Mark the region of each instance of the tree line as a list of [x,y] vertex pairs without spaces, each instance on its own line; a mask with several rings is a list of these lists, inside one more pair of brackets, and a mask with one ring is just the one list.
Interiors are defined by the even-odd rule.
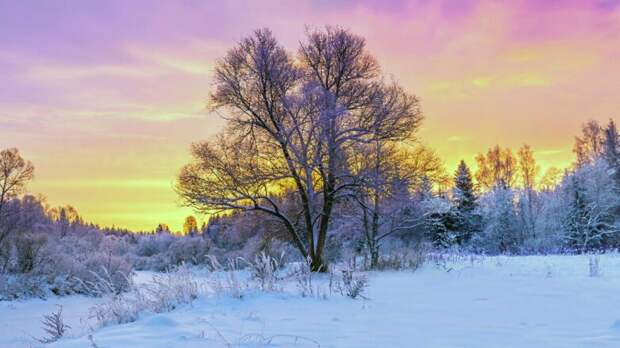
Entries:
[[375,58],[367,51],[364,39],[344,29],[329,27],[321,30],[309,30],[296,52],[288,52],[267,29],[258,30],[238,43],[216,64],[213,91],[210,97],[212,109],[221,113],[227,121],[226,128],[214,138],[192,146],[193,161],[184,167],[179,175],[177,189],[185,204],[200,212],[226,219],[227,214],[260,216],[274,226],[274,233],[294,246],[300,256],[309,259],[314,271],[326,271],[328,266],[324,253],[330,239],[339,245],[352,240],[369,255],[373,268],[380,262],[380,248],[390,240],[416,239],[429,241],[436,247],[466,247],[475,251],[495,253],[538,252],[568,248],[579,251],[618,246],[618,135],[613,121],[605,128],[594,122],[587,123],[575,144],[576,164],[565,172],[552,168],[537,182],[540,173],[531,148],[525,145],[516,152],[496,146],[476,157],[476,174],[462,161],[451,181],[434,152],[420,145],[416,138],[423,116],[418,98],[384,76]]

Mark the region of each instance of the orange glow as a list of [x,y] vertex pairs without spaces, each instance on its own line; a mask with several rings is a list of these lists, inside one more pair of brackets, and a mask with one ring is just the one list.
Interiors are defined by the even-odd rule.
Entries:
[[[516,149],[526,142],[531,145],[543,171],[550,166],[564,168],[573,161],[572,144],[581,124],[589,118],[604,122],[618,115],[618,92],[620,88],[620,8],[617,1],[420,1],[316,2],[310,0],[297,2],[261,1],[219,3],[201,1],[194,3],[144,2],[75,3],[72,8],[37,8],[36,2],[18,2],[0,7],[0,73],[4,81],[0,89],[0,148],[17,147],[36,167],[36,180],[29,186],[32,192],[45,194],[52,205],[72,204],[88,221],[150,231],[159,223],[166,223],[178,231],[191,210],[179,207],[179,200],[172,188],[178,169],[189,160],[189,144],[206,138],[220,130],[224,122],[205,109],[210,87],[210,75],[216,59],[252,29],[268,26],[292,52],[303,38],[304,26],[340,25],[366,37],[369,50],[379,59],[384,71],[420,97],[426,118],[419,138],[439,153],[451,173],[461,158],[474,167],[474,155],[496,144]],[[18,20],[32,15],[33,21]],[[205,218],[195,214],[200,224]]]

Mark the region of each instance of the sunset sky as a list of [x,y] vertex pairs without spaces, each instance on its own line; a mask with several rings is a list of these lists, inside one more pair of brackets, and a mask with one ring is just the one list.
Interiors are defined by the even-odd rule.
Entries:
[[368,49],[377,57],[384,71],[420,98],[426,119],[420,134],[421,140],[438,151],[451,172],[460,158],[473,165],[475,154],[495,144],[516,148],[525,143],[531,144],[542,167],[568,165],[573,159],[571,146],[582,122],[592,118],[603,122],[620,114],[620,0],[440,1],[355,1],[351,0],[283,1],[0,1],[0,148],[16,147],[36,166],[36,180],[29,185],[30,192],[46,194],[51,205],[72,204],[88,221],[150,231],[161,221],[178,230],[189,210],[181,207],[172,187],[180,167],[189,160],[189,144],[209,137],[222,128],[223,121],[205,110],[214,61],[254,28],[269,27],[290,50],[295,50],[307,26],[339,25],[367,38]]

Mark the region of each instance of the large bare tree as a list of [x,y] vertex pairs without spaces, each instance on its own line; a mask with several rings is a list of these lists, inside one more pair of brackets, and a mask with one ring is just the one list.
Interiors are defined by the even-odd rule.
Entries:
[[343,197],[352,195],[359,184],[359,177],[355,171],[353,154],[358,144],[367,143],[380,139],[397,141],[409,138],[416,128],[421,116],[417,99],[403,90],[398,84],[384,81],[376,61],[366,50],[364,39],[340,28],[328,28],[308,32],[296,55],[289,54],[267,29],[258,30],[230,50],[216,65],[211,103],[214,109],[221,110],[228,123],[225,131],[213,140],[194,145],[193,150],[195,161],[184,167],[179,177],[178,191],[188,205],[205,212],[240,211],[261,211],[278,219],[286,229],[293,243],[304,257],[310,258],[313,271],[327,270],[323,252],[334,206]]
[[6,225],[6,218],[8,213],[6,209],[7,202],[12,199],[23,193],[26,183],[34,178],[34,167],[32,163],[23,159],[16,148],[11,148],[0,151],[0,242],[1,244],[8,235],[10,230]]

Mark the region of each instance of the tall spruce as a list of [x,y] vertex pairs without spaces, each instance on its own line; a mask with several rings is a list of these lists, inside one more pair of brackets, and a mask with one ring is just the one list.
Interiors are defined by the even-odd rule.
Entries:
[[563,222],[567,235],[567,243],[570,248],[577,251],[584,252],[593,247],[597,246],[598,239],[591,223],[591,211],[587,199],[585,189],[581,180],[576,174],[568,178],[569,182],[566,188],[570,203],[568,208],[567,215]]
[[477,205],[477,198],[474,189],[474,184],[472,178],[471,171],[462,159],[455,173],[454,180],[455,185],[453,193],[453,200],[458,216],[459,226],[458,228],[461,232],[457,242],[461,244],[471,239],[472,235],[475,231],[478,224],[478,219],[475,213]]
[[614,170],[615,179],[620,186],[620,136],[614,121],[610,119],[610,121],[604,132],[604,143],[603,156],[610,168]]

